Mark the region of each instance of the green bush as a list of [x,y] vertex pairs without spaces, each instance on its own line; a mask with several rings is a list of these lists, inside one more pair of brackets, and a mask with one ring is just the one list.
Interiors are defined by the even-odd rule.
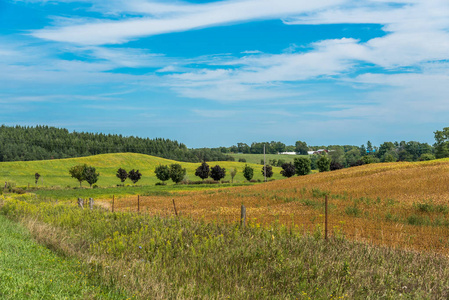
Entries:
[[317,162],[317,167],[319,171],[319,172],[323,172],[330,171],[330,169],[331,159],[326,155],[320,155],[320,157]]
[[296,173],[296,174],[300,176],[309,174],[311,170],[311,161],[308,157],[302,156],[304,157],[294,158],[294,165]]

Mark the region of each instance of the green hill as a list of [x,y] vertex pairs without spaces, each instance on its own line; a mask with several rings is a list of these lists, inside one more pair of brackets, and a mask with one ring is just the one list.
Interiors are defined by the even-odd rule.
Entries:
[[[154,174],[154,168],[160,164],[167,165],[174,163],[180,163],[183,167],[187,169],[187,178],[192,181],[201,180],[194,175],[196,169],[201,163],[185,163],[142,154],[128,153],[116,153],[114,154],[106,154],[77,158],[37,161],[5,162],[0,162],[0,182],[5,182],[12,183],[18,186],[34,186],[35,181],[34,176],[36,172],[40,174],[39,186],[50,187],[75,187],[79,185],[78,181],[70,176],[68,170],[73,166],[80,164],[86,164],[95,167],[100,174],[100,178],[96,185],[103,187],[114,186],[121,182],[115,175],[119,167],[128,171],[132,169],[138,169],[142,174],[142,179],[137,183],[140,185],[153,185],[159,181]],[[237,168],[238,172],[234,181],[244,181],[242,171],[246,163],[225,161],[227,162],[208,162],[211,167],[217,165],[226,168],[227,174],[224,180],[232,180],[229,174],[230,168]],[[254,179],[263,179],[261,171],[262,165],[248,164],[254,168]],[[273,168],[274,175],[273,178],[278,179],[283,178],[280,174],[281,168]],[[131,181],[127,180],[124,184],[131,184]],[[89,186],[84,181],[83,186]]]

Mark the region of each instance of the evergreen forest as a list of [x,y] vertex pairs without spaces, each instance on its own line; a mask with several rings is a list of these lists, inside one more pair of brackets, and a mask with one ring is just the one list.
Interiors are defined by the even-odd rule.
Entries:
[[16,126],[12,127],[3,125],[0,128],[0,161],[25,161],[69,158],[87,156],[100,154],[130,152],[151,155],[174,160],[188,162],[215,161],[222,161],[231,160],[233,159],[229,156],[217,151],[205,148],[201,149],[189,149],[183,144],[172,140],[160,138],[153,139],[111,134],[79,132],[70,132],[66,129],[46,126],[38,126],[34,127],[22,126]]

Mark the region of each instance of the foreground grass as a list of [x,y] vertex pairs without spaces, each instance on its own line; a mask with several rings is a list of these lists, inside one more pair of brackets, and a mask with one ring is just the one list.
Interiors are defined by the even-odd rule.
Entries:
[[99,281],[90,269],[81,265],[79,261],[72,258],[65,258],[36,243],[22,226],[7,219],[0,214],[0,260],[1,264],[0,271],[0,299],[127,299],[113,289],[99,285]]
[[123,288],[143,299],[189,299],[193,298],[212,299],[368,299],[395,299],[402,297],[409,299],[445,299],[449,297],[449,263],[446,257],[374,247],[337,238],[326,241],[322,239],[320,227],[311,235],[299,234],[299,230],[290,230],[283,226],[264,228],[252,223],[245,230],[231,224],[197,222],[184,218],[165,218],[127,213],[112,213],[101,210],[81,210],[70,204],[43,202],[23,196],[16,199],[3,199],[2,213],[14,219],[37,219],[37,222],[26,222],[37,239],[55,249],[90,260],[104,280]]

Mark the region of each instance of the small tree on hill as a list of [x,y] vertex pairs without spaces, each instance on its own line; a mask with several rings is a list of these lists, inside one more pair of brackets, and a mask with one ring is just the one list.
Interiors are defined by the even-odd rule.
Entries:
[[209,165],[205,162],[204,162],[196,169],[195,174],[195,176],[197,176],[201,178],[203,180],[209,177],[210,173],[210,169]]
[[90,166],[86,166],[84,169],[84,179],[89,183],[90,187],[97,182],[100,174],[98,173],[96,173],[96,171],[95,167]]
[[142,175],[139,171],[140,170],[136,170],[136,172],[133,168],[128,174],[128,178],[134,183],[132,184],[135,184],[141,179]]
[[186,174],[186,169],[184,168],[179,164],[171,164],[170,167],[170,177],[174,183],[178,183],[181,182]]
[[128,177],[128,174],[126,170],[121,168],[119,168],[116,174],[116,176],[120,179],[123,184]]
[[237,173],[238,172],[236,168],[232,168],[230,172],[231,177],[231,181],[233,184],[233,180]]
[[243,176],[244,176],[246,180],[250,181],[253,178],[254,170],[253,168],[247,165],[245,165],[245,168],[243,170]]
[[267,178],[271,178],[273,175],[272,167],[271,165],[267,165],[262,167],[262,175],[266,176]]
[[82,164],[74,166],[68,170],[72,178],[74,178],[78,180],[80,184],[80,188],[82,185],[82,181],[86,180],[85,179],[85,175],[84,170],[87,166],[86,164]]
[[35,181],[36,187],[38,185],[38,181],[41,175],[40,174],[36,172],[35,175]]
[[329,159],[327,155],[321,155],[317,162],[317,165],[319,172],[323,172],[330,171],[330,164],[331,162],[330,157]]
[[341,169],[345,168],[343,167],[345,166],[340,163],[336,161],[334,161],[332,160],[330,164],[330,170],[332,171]]
[[282,169],[280,172],[281,175],[285,177],[289,178],[295,175],[296,172],[295,167],[292,163],[285,163],[281,165]]
[[155,172],[157,178],[163,182],[170,179],[170,170],[168,166],[164,165],[160,165],[156,167]]
[[225,168],[222,168],[218,165],[217,165],[212,168],[211,169],[210,175],[212,179],[216,180],[214,181],[219,181],[221,179],[225,177],[226,173]]
[[294,159],[294,164],[295,170],[297,175],[301,176],[309,174],[311,170],[311,160],[308,158],[310,157],[300,157]]

